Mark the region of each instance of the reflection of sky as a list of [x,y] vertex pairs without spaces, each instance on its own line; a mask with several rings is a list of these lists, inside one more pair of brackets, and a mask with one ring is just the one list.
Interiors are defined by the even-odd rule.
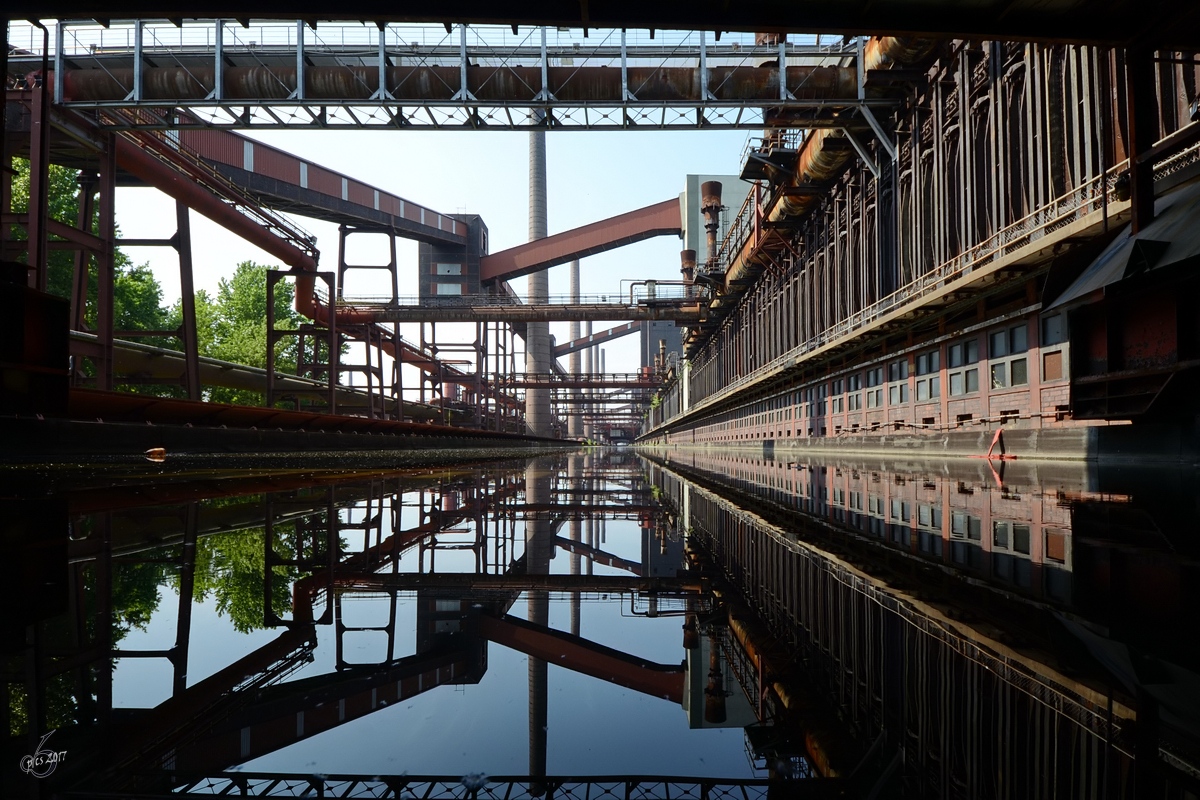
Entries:
[[[242,765],[245,770],[366,774],[397,773],[463,774],[480,771],[493,775],[528,774],[528,657],[492,643],[488,650],[488,670],[479,684],[435,689]],[[686,776],[751,777],[740,729],[692,730],[681,706],[551,665],[548,682],[548,774],[672,774]],[[668,664],[683,659],[681,617],[622,618],[622,602],[582,603],[580,634]],[[551,601],[551,626],[560,630],[569,627],[569,602]],[[517,602],[510,613],[524,618],[524,602]]]
[[[487,671],[478,685],[439,687],[244,764],[246,770],[337,773],[526,774],[528,770],[528,658],[522,654],[490,643]],[[740,729],[691,729],[681,706],[551,665],[548,674],[548,775],[657,774],[724,777],[751,776]],[[681,616],[632,617],[629,597],[581,603],[581,636],[642,658],[670,665],[683,661]],[[235,631],[228,619],[217,616],[215,600],[194,603],[187,684],[194,684],[278,637],[280,630]],[[169,698],[171,690],[171,666],[165,658],[119,659],[114,679],[114,704],[119,707],[151,707]],[[131,630],[120,645],[123,650],[168,650],[175,643],[178,597],[171,587],[161,587],[158,606],[145,630]],[[342,597],[342,619],[348,626],[378,626],[387,623],[389,600],[385,595],[347,594]],[[602,550],[633,562],[641,561],[641,530],[633,520],[607,520],[604,544],[597,543]],[[384,633],[368,632],[343,635],[346,662],[377,663],[386,657]],[[334,626],[318,626],[315,660],[289,676],[289,680],[333,672],[335,665]],[[394,658],[415,652],[416,599],[399,597]],[[468,550],[438,552],[436,571],[475,571],[475,555]],[[570,627],[570,602],[564,598],[550,601],[550,627],[567,632]],[[570,553],[556,547],[549,571],[561,575],[570,572]],[[414,547],[401,558],[400,571],[419,570],[418,549]],[[524,551],[524,525],[516,524],[513,558]],[[473,534],[440,534],[443,543],[473,541]],[[404,509],[402,528],[419,525],[415,509]],[[361,533],[344,534],[349,551],[361,549]],[[594,574],[625,574],[621,570],[596,564]],[[570,522],[558,527],[557,537],[570,537]],[[525,618],[523,598],[509,612]],[[454,527],[469,528],[468,520]],[[586,520],[579,526],[586,537]]]

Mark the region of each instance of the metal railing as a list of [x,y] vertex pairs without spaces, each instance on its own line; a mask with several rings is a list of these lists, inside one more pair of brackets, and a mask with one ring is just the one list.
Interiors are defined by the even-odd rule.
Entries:
[[[794,36],[779,45],[756,45],[752,33],[724,33],[719,43],[702,31],[657,31],[651,40],[646,30],[525,28],[513,34],[508,26],[363,25],[336,23],[311,27],[295,20],[256,22],[245,27],[233,20],[188,20],[183,23],[154,19],[116,21],[107,28],[84,22],[64,22],[55,28],[53,47],[43,48],[40,30],[19,22],[11,26],[9,69],[15,73],[40,70],[43,49],[56,61],[55,100],[86,109],[161,104],[142,95],[146,69],[173,68],[186,77],[187,91],[170,102],[189,111],[193,127],[272,128],[319,125],[324,128],[459,127],[506,129],[534,127],[762,129],[764,105],[821,110],[830,105],[894,105],[887,98],[763,95],[776,80],[758,67],[765,60],[785,59],[782,69],[819,67],[837,63],[856,52],[837,37]],[[62,74],[70,69],[107,74],[128,96],[102,94],[86,100],[65,98]],[[225,97],[226,83],[215,78],[226,69],[254,68],[271,89],[255,96]],[[303,71],[308,68],[338,75],[343,94],[306,99],[306,82],[296,81],[289,70]],[[679,73],[670,80],[685,82],[698,66],[704,79],[682,94],[660,87],[663,69]],[[615,92],[594,94],[580,69],[621,78]],[[468,70],[486,69],[481,85],[469,85]],[[162,121],[132,118],[140,127],[171,128]],[[427,80],[436,86],[431,92],[414,86]],[[547,69],[561,70],[551,82]]]
[[[942,287],[1039,240],[1059,229],[1118,203],[1114,188],[1118,180],[1128,169],[1128,160],[1113,166],[1105,175],[1093,178],[946,261],[897,290],[847,317],[761,366],[753,372],[730,381],[717,391],[703,397],[689,411],[710,404],[730,395],[764,375],[789,364],[804,355],[845,337],[895,311],[912,306]],[[1200,145],[1194,145],[1155,164],[1155,179],[1162,178],[1200,160]],[[726,243],[735,241],[732,228]],[[753,196],[752,192],[744,209],[750,206]]]
[[[653,374],[631,373],[583,373],[579,374],[535,373],[508,373],[502,379],[501,383],[535,383],[549,385],[571,385],[577,383],[633,384],[653,386],[660,384],[662,379]],[[599,403],[604,398],[596,398]]]
[[[448,34],[442,24],[388,23],[383,29],[355,22],[327,21],[305,31],[306,49],[361,50],[364,58],[374,58],[379,39],[397,55],[419,50],[458,59],[459,51],[458,31]],[[65,22],[62,53],[69,56],[99,55],[132,52],[136,36],[133,21],[123,19],[104,26],[89,22]],[[215,20],[186,20],[182,25],[163,19],[143,20],[144,52],[201,52],[215,45]],[[225,19],[225,34],[231,46],[253,48],[264,53],[296,47],[297,27],[294,20],[250,20],[248,25]],[[471,25],[467,44],[473,56],[491,49],[497,58],[525,54],[526,58],[539,59],[540,36],[535,43],[532,33],[540,30],[526,25],[514,34],[508,25]],[[619,44],[606,39],[607,30],[591,29],[585,38],[582,28],[551,28],[546,28],[548,53],[571,67],[571,60],[602,55],[619,59]],[[696,31],[628,29],[626,37],[627,52],[641,57],[696,58],[700,38]],[[709,58],[774,58],[779,51],[776,45],[756,45],[753,32],[725,31],[717,43],[709,33],[705,46]],[[855,55],[855,47],[843,45],[841,36],[788,35],[789,53],[799,57],[838,58]],[[8,42],[19,54],[42,55],[42,31],[21,20],[10,23]],[[53,36],[49,55],[57,53]]]
[[529,303],[515,294],[494,294],[427,296],[404,295],[393,300],[392,296],[370,295],[346,295],[339,299],[338,306],[361,308],[429,307],[508,307],[525,305],[580,306],[611,306],[626,307],[654,303],[668,303],[677,302],[691,304],[699,302],[695,288],[678,285],[659,285],[652,295],[643,287],[636,287],[629,296],[616,293],[581,295],[576,299],[571,295],[549,295],[543,302]]

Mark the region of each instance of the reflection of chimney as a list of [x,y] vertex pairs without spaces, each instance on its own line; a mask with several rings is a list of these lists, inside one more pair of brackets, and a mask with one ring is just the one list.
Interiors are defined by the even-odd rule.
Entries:
[[708,684],[705,690],[705,709],[704,718],[706,722],[713,724],[720,724],[726,722],[726,694],[724,690],[722,673],[719,655],[720,644],[716,636],[710,636],[710,667],[708,675]]
[[707,269],[713,270],[715,266],[718,244],[717,239],[721,207],[722,184],[718,181],[709,181],[701,184],[701,210],[705,218],[705,226],[707,241]]

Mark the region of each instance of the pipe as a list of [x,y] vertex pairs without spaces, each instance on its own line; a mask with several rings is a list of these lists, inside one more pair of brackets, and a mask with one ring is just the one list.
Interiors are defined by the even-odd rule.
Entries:
[[[602,67],[552,67],[548,69],[549,89],[559,101],[573,103],[622,103],[621,70]],[[348,66],[307,66],[304,74],[305,100],[369,100],[379,87],[378,67]],[[466,68],[469,91],[480,101],[508,101],[534,104],[542,80],[540,67],[471,67]],[[296,90],[296,68],[281,66],[224,67],[222,78],[223,100],[287,100]],[[640,102],[674,102],[701,101],[705,87],[698,70],[687,67],[629,67],[628,83],[636,87]],[[461,86],[461,67],[409,66],[387,68],[388,91],[398,100],[452,101]],[[202,101],[210,96],[215,88],[215,72],[212,66],[146,68],[142,74],[143,98],[152,101]],[[778,101],[777,70],[709,66],[709,92],[720,101]],[[69,102],[104,102],[125,100],[133,84],[134,70],[130,68],[70,69],[64,73],[64,99]],[[787,68],[789,91],[799,99],[829,99],[854,97],[857,71],[844,67],[795,66]]]
[[717,236],[719,225],[719,219],[721,208],[722,184],[718,181],[709,181],[701,184],[701,210],[704,215],[707,245],[707,251],[706,270],[712,270],[715,265],[718,245]]
[[[801,148],[793,170],[789,173],[767,165],[772,182],[782,188],[827,181],[837,176],[852,156],[853,150],[845,146],[845,134],[840,128],[820,128],[811,131]],[[912,37],[874,37],[864,47],[864,76],[869,70],[889,69],[898,64],[914,64],[926,58],[936,45],[938,40]],[[768,222],[777,222],[789,217],[801,216],[811,210],[819,198],[811,194],[790,195],[779,189],[766,216]],[[749,238],[728,267],[725,275],[728,298],[736,281],[744,279],[752,263],[758,260],[755,250],[757,243]]]
[[680,252],[681,264],[680,270],[684,281],[689,284],[693,282],[695,278],[696,260],[697,254],[695,250],[687,249]]
[[[316,259],[240,213],[213,194],[151,155],[124,136],[114,136],[114,153],[117,165],[125,171],[248,241],[297,271],[315,274],[318,268]],[[320,324],[328,324],[328,308],[317,303],[315,293],[315,277],[297,276],[294,307],[298,313]],[[374,322],[374,313],[369,311],[342,310],[336,313],[339,326]],[[385,349],[393,358],[400,359],[401,355],[394,346],[385,341]]]
[[[792,185],[820,182],[833,178],[852,156],[852,150],[841,146],[831,146],[832,140],[845,139],[843,131],[835,128],[815,129],[806,139],[799,155],[790,180]],[[914,63],[926,57],[936,44],[936,40],[905,37],[877,37],[870,40],[864,49],[864,75],[869,70],[888,69],[898,63],[905,64]],[[795,196],[781,195],[768,216],[769,221],[777,221],[783,218],[803,214],[815,204],[816,199],[813,195]]]

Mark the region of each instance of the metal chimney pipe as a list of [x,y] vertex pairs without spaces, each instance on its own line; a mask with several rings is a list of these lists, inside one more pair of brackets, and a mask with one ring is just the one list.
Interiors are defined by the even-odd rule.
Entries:
[[718,243],[717,239],[720,220],[722,185],[719,181],[709,181],[701,184],[701,210],[704,215],[708,249],[706,263],[707,269],[711,271],[715,267]]

